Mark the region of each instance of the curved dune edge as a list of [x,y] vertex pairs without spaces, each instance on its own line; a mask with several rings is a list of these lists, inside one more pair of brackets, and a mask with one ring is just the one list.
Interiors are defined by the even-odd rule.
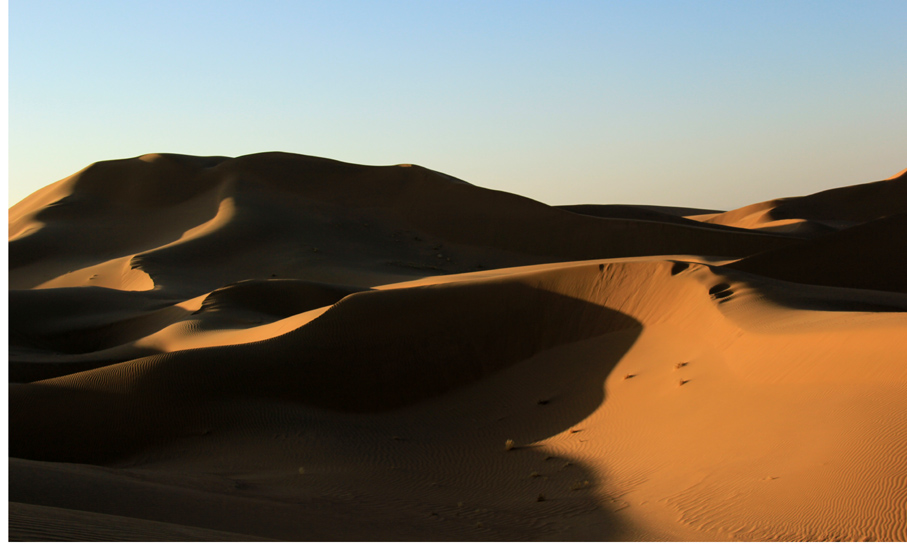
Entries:
[[755,230],[780,231],[809,236],[823,234],[862,223],[907,213],[907,169],[884,180],[827,190],[806,196],[777,199],[750,205],[723,213],[696,215],[687,217],[701,222]]
[[907,292],[907,262],[892,259],[890,240],[902,240],[907,234],[907,214],[899,214],[868,222],[781,249],[759,253],[731,263],[730,267],[756,274],[804,284],[898,292]]
[[[148,274],[158,289],[189,298],[244,279],[292,278],[335,283],[357,284],[367,276],[371,285],[435,275],[559,261],[664,254],[695,254],[738,258],[791,243],[788,236],[721,229],[688,221],[663,221],[669,217],[607,218],[576,214],[511,194],[476,187],[422,167],[370,167],[293,154],[269,153],[226,159],[160,155],[98,163],[27,198],[10,209],[10,285],[13,289],[84,286],[105,275],[96,266],[128,257],[130,267]],[[119,288],[112,279],[103,286]]]
[[231,159],[158,154],[96,164],[33,195],[10,210],[10,537],[35,540],[548,541],[907,540],[907,370],[904,366],[907,301],[897,246],[903,238],[903,176],[709,215],[737,227],[708,226],[693,210],[623,206],[551,206],[474,186],[419,166],[371,167],[271,152]]
[[138,269],[132,267],[132,257],[123,257],[68,273],[37,285],[36,289],[73,287],[84,286],[95,286],[126,291],[146,291],[154,289],[154,282],[148,274]]

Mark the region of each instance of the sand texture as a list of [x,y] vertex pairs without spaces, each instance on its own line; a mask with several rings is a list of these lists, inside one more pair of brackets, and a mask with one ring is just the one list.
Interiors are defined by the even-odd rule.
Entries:
[[30,196],[9,209],[9,539],[37,541],[378,541],[619,540],[623,541],[858,540],[907,541],[907,179],[904,175],[802,197],[776,199],[727,212],[629,205],[549,206],[520,196],[486,189],[420,166],[364,166],[293,154],[268,153],[232,158],[159,154],[97,163]]

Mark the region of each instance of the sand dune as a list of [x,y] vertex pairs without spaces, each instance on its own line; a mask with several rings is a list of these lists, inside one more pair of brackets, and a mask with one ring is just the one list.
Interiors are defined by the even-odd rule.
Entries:
[[99,163],[41,190],[10,209],[10,540],[452,540],[907,540],[907,368],[904,364],[907,300],[899,246],[904,230],[904,177],[716,213],[640,206],[550,206],[415,166],[370,167],[281,152],[232,158],[161,155]]
[[686,218],[706,223],[764,231],[809,236],[817,235],[894,215],[907,213],[907,187],[904,183],[907,178],[907,171],[903,171],[882,181],[831,189],[807,196],[777,199],[751,205],[723,213],[691,215]]
[[[194,296],[243,279],[297,278],[330,283],[373,285],[424,276],[566,260],[681,253],[737,257],[782,246],[788,238],[642,220],[594,218],[564,211],[515,195],[479,188],[417,166],[365,167],[298,155],[271,153],[218,161],[159,155],[96,164],[10,209],[10,285],[15,289],[94,285],[133,290],[151,287],[126,287],[126,280],[99,270],[113,261],[148,275],[156,288],[177,294]],[[156,190],[155,177],[168,181]],[[145,200],[156,191],[164,196]]]
[[901,292],[907,291],[907,261],[892,256],[892,241],[904,241],[907,236],[907,214],[896,214],[786,247],[756,254],[733,263],[732,267],[766,276],[807,284],[848,287]]

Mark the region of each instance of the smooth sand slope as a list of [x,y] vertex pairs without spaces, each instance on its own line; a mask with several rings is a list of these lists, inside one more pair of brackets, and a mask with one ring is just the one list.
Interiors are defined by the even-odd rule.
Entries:
[[10,209],[10,540],[343,540],[907,540],[907,301],[903,252],[907,198],[901,177],[718,213],[635,206],[550,206],[511,194],[491,191],[418,166],[369,167],[292,154],[272,153],[233,158],[154,155],[95,164],[34,194]]

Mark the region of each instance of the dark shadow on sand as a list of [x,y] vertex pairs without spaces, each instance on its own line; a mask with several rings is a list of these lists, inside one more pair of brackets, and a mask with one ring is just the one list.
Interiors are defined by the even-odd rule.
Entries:
[[[10,397],[10,456],[27,459],[120,466],[144,451],[160,449],[173,442],[206,442],[203,433],[242,427],[242,419],[217,413],[232,401],[266,400],[268,407],[300,415],[334,413],[351,423],[374,424],[393,423],[399,413],[418,408],[420,413],[406,436],[423,437],[419,443],[402,443],[393,456],[403,466],[420,467],[418,462],[453,461],[449,466],[416,470],[450,485],[452,494],[491,510],[481,525],[438,527],[438,522],[418,520],[404,533],[388,526],[380,538],[346,535],[307,534],[302,522],[274,539],[424,540],[538,539],[566,531],[558,526],[574,518],[602,533],[600,539],[614,538],[622,526],[614,513],[621,505],[597,498],[593,491],[602,477],[579,463],[547,453],[544,446],[504,451],[504,439],[513,438],[519,447],[535,443],[570,428],[594,412],[605,401],[604,383],[609,373],[634,342],[641,325],[631,317],[587,301],[512,279],[358,293],[347,297],[315,321],[282,336],[257,343],[182,351],[125,363],[113,385],[97,386],[88,378],[62,385],[32,384],[13,386]],[[566,357],[555,368],[532,356],[567,345],[605,336],[612,346],[600,363]],[[448,439],[431,436],[433,412],[450,412],[463,401],[472,401],[464,416],[480,411],[474,418],[455,425]],[[468,475],[470,467],[501,466],[502,472],[481,489],[449,479]],[[419,502],[423,482],[397,494],[389,493],[390,501],[408,507]],[[41,504],[41,499],[21,499],[29,488],[11,488],[10,500]],[[545,486],[529,474],[536,470],[549,476]],[[457,448],[461,435],[470,435],[469,449]],[[236,524],[229,532],[260,534]],[[190,515],[172,522],[198,526]],[[104,509],[116,514],[116,503]],[[525,502],[512,506],[514,497]],[[338,434],[328,429],[322,435]]]

